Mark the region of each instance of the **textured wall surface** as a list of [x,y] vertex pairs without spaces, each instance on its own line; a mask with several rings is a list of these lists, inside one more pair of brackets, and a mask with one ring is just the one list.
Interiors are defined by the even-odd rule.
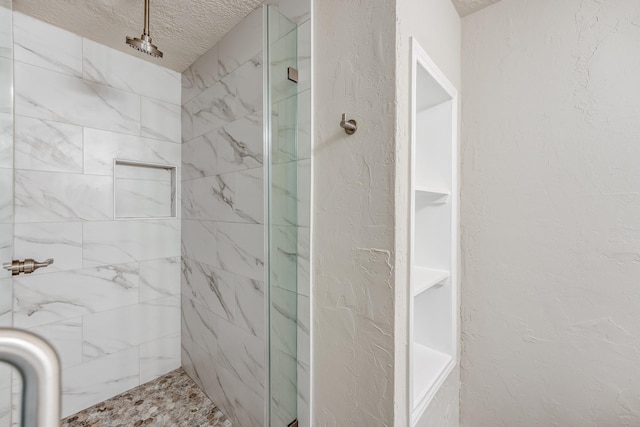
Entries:
[[459,13],[463,17],[470,14],[480,10],[497,2],[501,0],[452,0],[452,2]]
[[31,330],[48,339],[58,351],[62,361],[63,415],[68,415],[177,368],[180,364],[179,273],[179,219],[138,219],[114,220],[114,202],[125,209],[135,208],[141,215],[171,205],[170,193],[165,192],[167,180],[166,170],[138,171],[119,180],[115,199],[113,162],[116,158],[180,166],[180,74],[129,56],[19,13],[14,13],[15,83],[15,217],[14,258],[56,259],[52,266],[14,279],[14,326]]
[[[408,235],[407,212],[409,208],[410,134],[410,99],[411,35],[416,39],[456,88],[460,90],[460,75],[461,25],[459,16],[449,0],[398,0],[397,5],[397,78],[396,85],[397,89],[396,166],[396,249],[396,325],[395,329],[396,349],[396,425],[407,425],[406,400],[407,384],[405,380],[406,358],[407,317],[408,267],[407,263]],[[421,425],[456,426],[458,422],[458,408],[459,372],[455,369],[423,416]]]
[[[314,63],[314,153],[313,300],[313,400],[314,426],[393,426],[393,315],[394,311],[393,270],[394,255],[393,226],[394,199],[393,180],[394,163],[395,1],[377,0],[363,5],[363,1],[323,0],[314,4]],[[358,121],[359,129],[355,135],[347,137],[339,125],[342,111]]]
[[462,223],[464,256],[463,303],[462,425],[469,426],[634,426],[640,424],[640,403],[637,384],[640,380],[640,301],[638,252],[640,196],[639,146],[640,116],[640,4],[635,0],[604,2],[593,0],[504,0],[463,20],[463,72],[464,90]]
[[164,59],[155,59],[132,49],[125,44],[125,36],[139,37],[143,30],[144,2],[127,0],[104,0],[74,1],[52,0],[13,0],[15,10],[35,17],[107,46],[175,70],[181,72],[217,42],[255,7],[260,4],[262,0],[221,0],[217,1],[197,0],[182,0],[178,2],[170,0],[155,0],[151,2],[151,32],[154,42],[165,54]]

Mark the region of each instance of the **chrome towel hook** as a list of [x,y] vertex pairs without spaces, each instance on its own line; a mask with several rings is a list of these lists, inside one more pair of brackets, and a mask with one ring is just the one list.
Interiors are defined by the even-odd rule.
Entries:
[[344,112],[342,115],[342,119],[340,123],[340,126],[344,129],[346,134],[348,135],[352,135],[356,132],[358,128],[356,120],[350,119],[351,120],[346,120],[346,115]]

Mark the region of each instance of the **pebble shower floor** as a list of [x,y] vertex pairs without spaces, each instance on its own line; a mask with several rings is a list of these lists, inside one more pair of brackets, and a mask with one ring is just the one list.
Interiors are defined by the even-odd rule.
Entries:
[[60,427],[105,427],[128,426],[154,426],[171,427],[175,426],[194,427],[233,427],[231,423],[190,378],[186,374],[181,368],[159,378],[128,391],[64,419]]

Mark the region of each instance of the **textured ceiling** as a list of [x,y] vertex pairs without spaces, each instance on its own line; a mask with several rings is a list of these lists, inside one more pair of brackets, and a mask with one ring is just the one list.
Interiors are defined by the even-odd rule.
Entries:
[[500,0],[452,0],[461,17],[462,16],[465,16],[470,14],[499,1]]
[[150,30],[154,42],[164,53],[164,59],[158,60],[137,52],[125,45],[125,36],[140,37],[143,29],[144,0],[14,0],[14,10],[21,12],[116,49],[132,54],[181,72],[212,46],[237,23],[263,0],[152,0]]

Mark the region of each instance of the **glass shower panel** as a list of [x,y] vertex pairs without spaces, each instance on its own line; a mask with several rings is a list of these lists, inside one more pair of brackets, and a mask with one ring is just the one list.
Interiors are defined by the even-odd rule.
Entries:
[[268,234],[269,328],[269,409],[270,427],[286,427],[294,424],[297,418],[297,295],[298,190],[297,163],[298,156],[297,141],[297,88],[294,80],[297,67],[297,25],[269,6],[267,10],[267,72],[268,80],[266,97],[267,153]]
[[[8,0],[0,0],[0,264],[11,261],[13,254],[13,142],[13,55],[12,26],[12,2]],[[7,427],[11,425],[11,369],[8,365],[0,364],[0,427]],[[12,327],[12,280],[8,271],[0,268],[0,327]]]

